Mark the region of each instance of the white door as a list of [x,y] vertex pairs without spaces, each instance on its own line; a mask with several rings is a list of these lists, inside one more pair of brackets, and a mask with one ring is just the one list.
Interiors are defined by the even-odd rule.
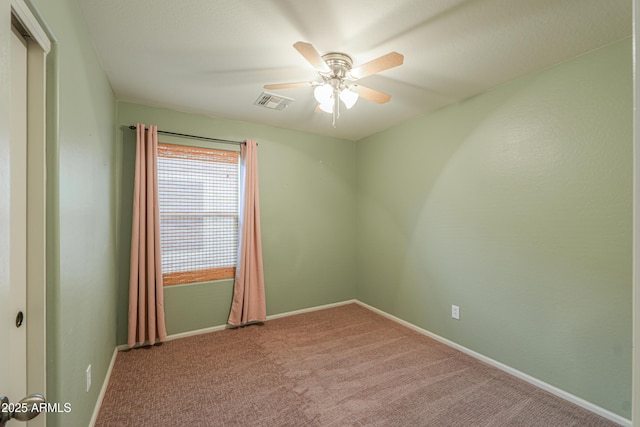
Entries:
[[[10,321],[7,326],[10,330],[9,340],[11,344],[11,384],[8,397],[14,402],[26,395],[26,324],[27,319],[26,306],[26,258],[27,248],[26,244],[27,230],[26,224],[27,212],[27,110],[27,49],[25,40],[13,30],[11,45],[11,80],[12,86],[10,140],[10,160],[11,164],[10,181],[10,230],[9,234],[10,248],[9,260],[10,270],[9,278],[10,294]],[[23,322],[16,321],[22,312]]]
[[[0,324],[0,336],[5,344],[0,351],[0,362],[3,367],[2,389],[0,393],[5,395],[13,404],[26,395],[26,270],[27,246],[26,242],[27,196],[26,189],[27,169],[27,48],[25,40],[12,28],[10,50],[11,79],[10,137],[3,148],[5,172],[2,176],[2,200],[3,210],[1,266],[3,270],[1,289],[2,310],[3,315]],[[5,400],[1,409],[5,413],[12,410]]]
[[[9,138],[0,141],[0,166],[4,172],[0,174],[0,242],[0,325],[0,356],[0,393],[5,396],[0,403],[0,427],[17,423],[8,419],[12,417],[24,421],[30,418],[25,412],[27,406],[13,406],[25,397],[27,390],[27,323],[28,319],[27,306],[27,216],[28,144],[27,129],[28,113],[27,108],[28,98],[28,50],[27,43],[17,30],[12,28],[10,40],[10,73],[11,79],[9,122]],[[40,403],[30,399],[29,403]]]
[[[46,136],[46,56],[50,49],[50,42],[36,18],[23,0],[0,0],[0,37],[0,397],[9,399],[14,405],[24,398],[26,393],[44,393],[46,386],[46,348],[45,344],[46,322],[45,313],[46,271]],[[0,409],[0,426],[25,426],[27,424],[12,420],[6,423],[8,404]],[[40,405],[44,400],[41,395],[31,395],[24,403]],[[28,423],[30,427],[45,426],[45,417],[41,416]],[[36,414],[13,413],[15,420],[27,420]],[[22,311],[22,321],[16,321]],[[30,34],[26,39],[20,34]]]
[[[10,393],[9,387],[12,380],[10,359],[12,343],[9,339],[11,329],[10,325],[12,316],[12,310],[10,292],[9,245],[10,241],[9,236],[10,227],[9,220],[10,194],[9,190],[10,174],[10,155],[9,142],[6,132],[1,132],[0,137],[0,344],[0,366],[7,366],[7,369],[0,369],[0,395]],[[5,109],[5,102],[0,107],[0,119],[3,125],[10,123],[7,119],[10,110]],[[4,80],[4,73],[11,72],[3,67],[0,71]],[[9,91],[3,90],[2,97],[7,96]],[[0,29],[4,32],[8,29],[0,24]],[[1,126],[0,131],[4,131],[4,126]],[[2,40],[4,34],[0,34]]]

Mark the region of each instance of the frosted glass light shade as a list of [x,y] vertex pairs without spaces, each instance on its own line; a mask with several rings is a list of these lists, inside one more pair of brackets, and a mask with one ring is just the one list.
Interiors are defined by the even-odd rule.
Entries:
[[331,85],[325,83],[325,84],[316,87],[314,91],[314,96],[317,101],[321,104],[327,104],[331,103],[333,91]]
[[347,109],[351,109],[355,104],[358,99],[358,94],[346,88],[340,92],[340,98],[347,108]]
[[328,102],[322,103],[319,104],[319,108],[323,111],[327,113],[333,113],[334,105],[334,104],[330,99]]

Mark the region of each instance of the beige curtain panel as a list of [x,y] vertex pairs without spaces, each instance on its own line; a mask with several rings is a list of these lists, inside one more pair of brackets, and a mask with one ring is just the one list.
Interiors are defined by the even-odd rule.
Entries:
[[241,208],[241,236],[231,312],[228,321],[229,325],[238,326],[258,322],[266,321],[266,307],[260,223],[260,217],[258,183],[257,144],[255,140],[247,140],[245,145],[241,146],[241,155],[243,167],[243,174],[242,187],[244,191]]
[[164,315],[162,271],[161,265],[157,170],[157,151],[158,139],[156,126],[150,126],[147,131],[144,124],[137,124],[136,164],[134,190],[130,274],[128,348],[138,345],[151,344],[166,341],[166,331]]

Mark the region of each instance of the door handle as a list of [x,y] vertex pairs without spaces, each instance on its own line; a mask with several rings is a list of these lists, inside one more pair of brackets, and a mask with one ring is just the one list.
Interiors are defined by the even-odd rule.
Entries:
[[47,402],[42,394],[31,394],[22,399],[16,404],[11,404],[6,396],[0,396],[0,427],[5,427],[7,422],[12,419],[19,421],[28,421],[36,417],[41,411],[41,405]]

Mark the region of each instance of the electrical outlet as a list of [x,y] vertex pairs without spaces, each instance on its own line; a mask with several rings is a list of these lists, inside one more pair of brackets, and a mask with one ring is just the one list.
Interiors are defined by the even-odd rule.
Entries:
[[457,320],[461,319],[460,318],[460,315],[459,306],[455,305],[452,305],[451,308],[451,317]]
[[91,365],[88,365],[87,369],[86,370],[86,389],[87,393],[90,389],[91,385]]

